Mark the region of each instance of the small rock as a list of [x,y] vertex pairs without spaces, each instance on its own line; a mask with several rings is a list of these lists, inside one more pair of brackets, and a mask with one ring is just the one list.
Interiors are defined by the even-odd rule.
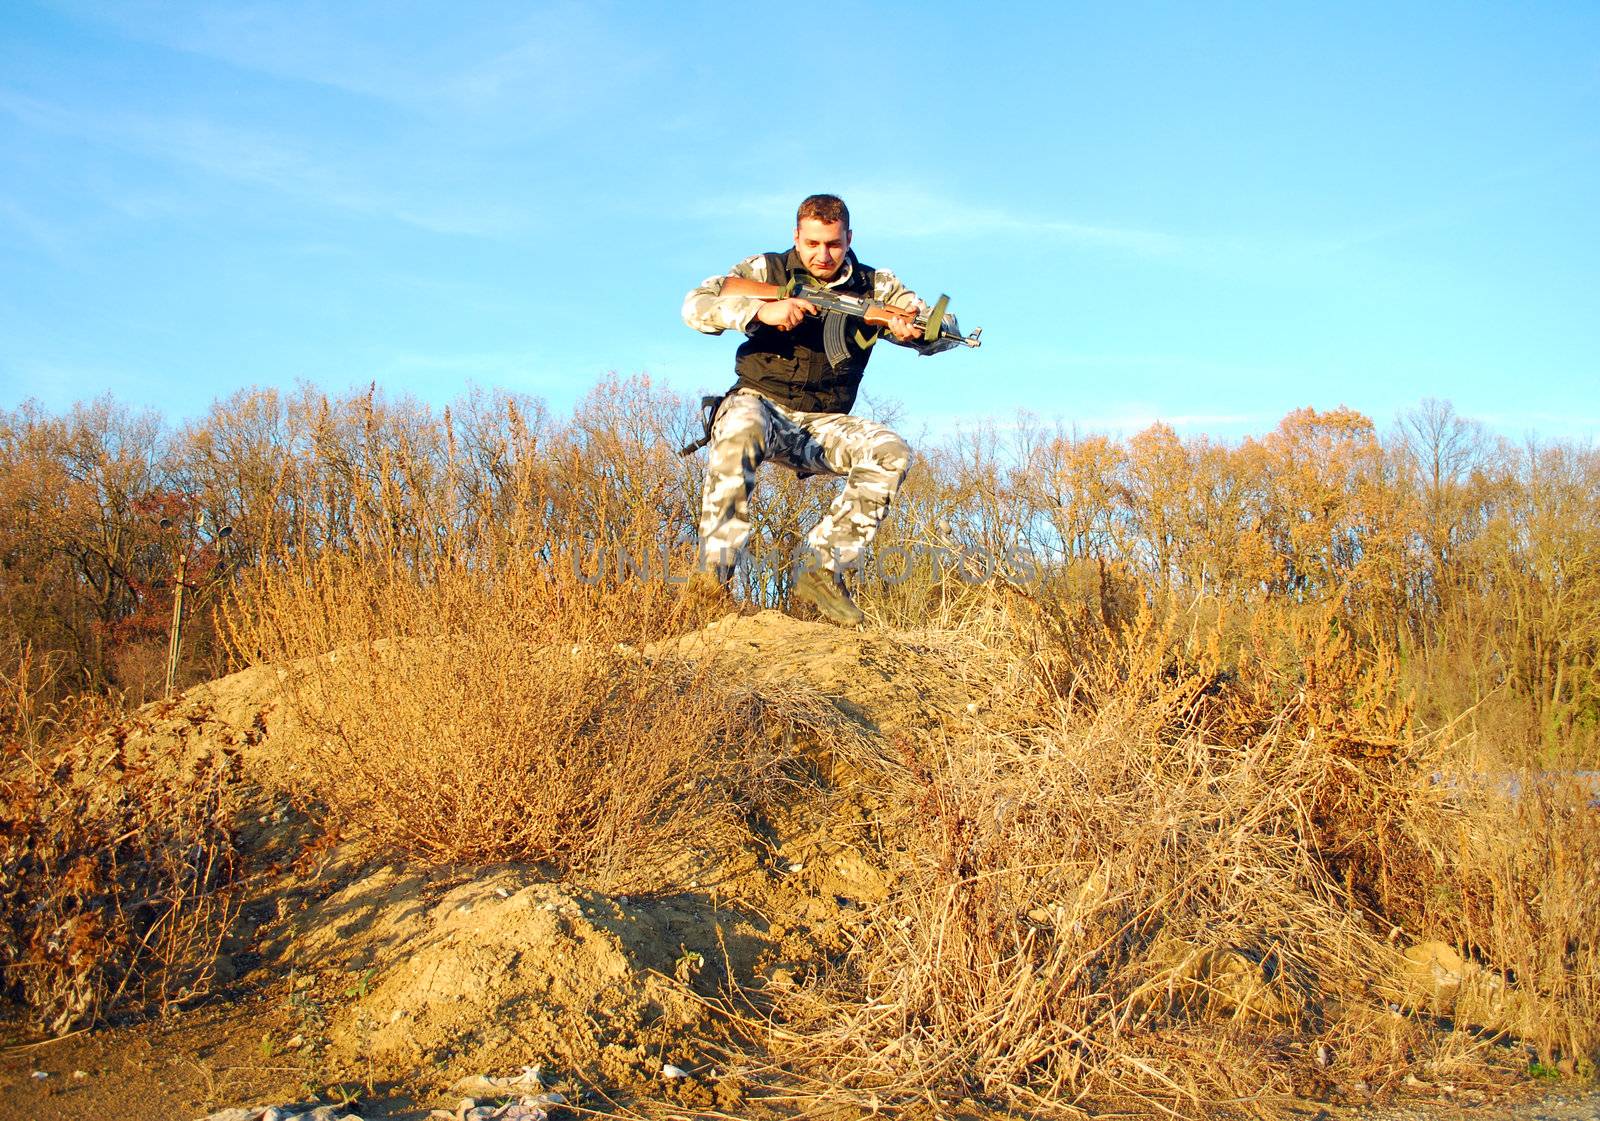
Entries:
[[1468,971],[1468,965],[1456,950],[1443,942],[1427,941],[1410,946],[1403,953],[1416,980],[1428,983],[1438,988],[1451,989],[1459,987]]
[[497,1121],[548,1121],[548,1111],[542,1106],[534,1104],[525,1099],[514,1104],[509,1104],[493,1115]]
[[82,1070],[74,1070],[71,1077],[75,1080],[84,1080],[89,1078],[89,1073]]
[[469,1075],[457,1080],[451,1088],[457,1092],[481,1094],[502,1095],[517,1088],[542,1087],[542,1067],[537,1065],[523,1067],[517,1075],[498,1076],[483,1074]]
[[804,867],[803,862],[795,862],[788,865],[788,872],[795,873],[802,871]]
[[663,1064],[661,1071],[662,1076],[669,1079],[675,1079],[688,1077],[688,1072],[672,1064]]
[[42,1081],[47,1080],[50,1076],[49,1072],[35,1070],[30,1077],[37,1081]]

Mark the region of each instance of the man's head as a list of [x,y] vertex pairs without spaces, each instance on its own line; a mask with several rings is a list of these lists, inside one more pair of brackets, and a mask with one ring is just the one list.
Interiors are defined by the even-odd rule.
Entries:
[[821,194],[808,196],[798,208],[795,236],[796,251],[808,271],[819,280],[830,280],[836,275],[843,263],[850,244],[849,212],[842,200],[832,195]]

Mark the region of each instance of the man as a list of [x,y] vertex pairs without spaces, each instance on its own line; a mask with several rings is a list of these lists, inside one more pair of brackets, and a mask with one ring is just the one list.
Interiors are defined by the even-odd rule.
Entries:
[[[852,252],[848,209],[833,195],[811,195],[799,205],[792,250],[748,257],[724,276],[710,277],[686,296],[682,314],[689,326],[710,335],[740,329],[747,337],[736,353],[737,385],[721,403],[710,431],[710,454],[699,525],[701,582],[725,583],[751,531],[747,505],[759,465],[769,458],[801,474],[844,475],[845,486],[807,539],[809,562],[792,589],[836,623],[853,626],[865,618],[843,583],[842,572],[860,564],[907,471],[911,454],[905,442],[885,425],[849,415],[871,351],[849,330],[845,358],[836,366],[825,354],[822,319],[815,305],[799,297],[772,301],[721,293],[729,276],[782,286],[792,279],[809,286],[878,300],[925,315],[923,303],[888,270],[865,267]],[[888,329],[898,341],[912,342],[922,334],[908,319],[891,319]]]

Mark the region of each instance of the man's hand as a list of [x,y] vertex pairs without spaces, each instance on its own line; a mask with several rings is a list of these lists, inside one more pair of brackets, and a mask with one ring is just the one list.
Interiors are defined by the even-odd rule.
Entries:
[[922,338],[923,332],[917,326],[909,310],[904,317],[897,316],[889,319],[887,323],[887,328],[896,340],[904,342]]
[[818,308],[808,301],[798,298],[789,298],[760,304],[756,317],[759,321],[783,331],[788,331],[801,322],[805,316],[818,314]]

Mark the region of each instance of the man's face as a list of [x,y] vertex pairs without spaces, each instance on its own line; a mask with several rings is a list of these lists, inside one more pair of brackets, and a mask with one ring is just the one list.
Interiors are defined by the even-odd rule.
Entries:
[[841,222],[825,222],[815,218],[805,218],[800,221],[795,231],[795,244],[798,255],[808,271],[819,280],[831,280],[841,267],[850,244],[850,233]]

